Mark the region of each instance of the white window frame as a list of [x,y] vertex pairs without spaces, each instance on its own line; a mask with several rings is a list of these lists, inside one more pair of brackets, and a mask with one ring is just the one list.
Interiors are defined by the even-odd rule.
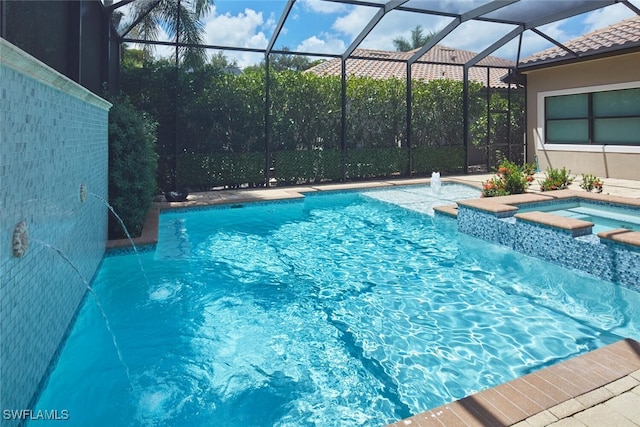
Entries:
[[546,121],[545,112],[545,98],[550,96],[581,94],[586,93],[599,92],[635,88],[640,88],[640,81],[630,82],[574,88],[540,92],[537,95],[537,125],[534,134],[537,149],[541,151],[561,151],[584,152],[615,153],[625,153],[640,154],[640,145],[635,146],[631,145],[614,145],[592,144],[557,144],[551,143],[547,144],[545,140],[545,125]]

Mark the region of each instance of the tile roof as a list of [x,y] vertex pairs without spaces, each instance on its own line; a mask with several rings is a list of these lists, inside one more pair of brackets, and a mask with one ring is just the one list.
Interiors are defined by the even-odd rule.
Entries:
[[[416,51],[403,52],[362,49],[356,49],[352,55],[347,61],[347,75],[362,77],[366,76],[381,79],[397,78],[404,80],[406,76],[406,63]],[[421,57],[419,61],[429,61],[429,63],[418,62],[412,66],[412,78],[427,81],[440,78],[448,78],[461,81],[463,77],[463,64],[477,55],[473,52],[450,48],[440,45],[436,45]],[[487,75],[487,69],[483,66],[502,67],[490,69],[490,87],[508,87],[501,79],[507,72],[506,68],[514,67],[514,62],[495,57],[489,56],[478,63],[479,67],[472,67],[469,71],[469,78],[486,85]],[[341,75],[341,61],[338,57],[324,62],[307,70],[318,75]]]
[[[632,48],[640,48],[640,16],[635,16],[604,28],[584,35],[563,44],[577,54],[579,58]],[[521,60],[518,66],[524,68],[531,66],[538,66],[548,63],[576,59],[575,56],[560,47],[556,46],[539,52]]]

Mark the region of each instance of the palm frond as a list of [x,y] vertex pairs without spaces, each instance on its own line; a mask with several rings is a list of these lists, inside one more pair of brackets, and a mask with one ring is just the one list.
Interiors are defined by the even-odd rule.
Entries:
[[[137,36],[145,40],[157,40],[162,28],[169,38],[177,42],[192,45],[202,44],[202,35],[204,26],[200,19],[208,13],[214,0],[137,0],[134,7],[134,19],[140,19],[134,30]],[[206,57],[206,49],[197,47],[179,47],[178,54],[180,60],[194,64],[198,63],[204,64]],[[144,51],[152,51],[153,47],[145,44]]]

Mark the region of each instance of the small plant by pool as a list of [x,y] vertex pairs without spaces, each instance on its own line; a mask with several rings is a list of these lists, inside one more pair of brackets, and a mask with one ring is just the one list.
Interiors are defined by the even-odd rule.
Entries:
[[597,193],[601,193],[603,189],[603,181],[599,178],[591,174],[582,174],[582,181],[579,187],[589,192],[593,191]]
[[482,197],[493,197],[524,193],[531,184],[533,180],[533,176],[535,172],[535,165],[529,164],[519,165],[509,160],[505,159],[500,162],[495,172],[495,176],[483,184],[482,193]]
[[566,189],[570,186],[573,181],[575,177],[571,175],[571,171],[566,169],[566,167],[562,167],[561,169],[549,167],[545,172],[545,175],[542,181],[540,181],[540,187],[541,191],[561,190]]

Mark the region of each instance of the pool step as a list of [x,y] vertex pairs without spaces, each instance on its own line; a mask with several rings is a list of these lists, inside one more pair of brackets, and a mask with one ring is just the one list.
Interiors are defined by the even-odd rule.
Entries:
[[183,221],[176,220],[169,226],[163,227],[159,229],[159,242],[156,248],[156,259],[163,260],[172,260],[181,259],[186,260],[190,258],[191,254],[191,244],[189,240],[189,237],[184,226]]

